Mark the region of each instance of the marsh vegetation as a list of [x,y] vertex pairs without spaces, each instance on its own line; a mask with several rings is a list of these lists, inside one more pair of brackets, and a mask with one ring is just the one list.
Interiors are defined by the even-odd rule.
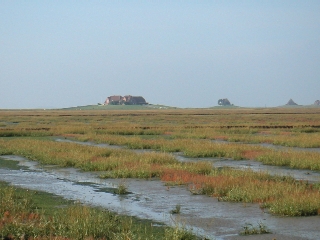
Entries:
[[[217,168],[209,162],[204,161],[190,162],[179,162],[172,153],[178,152],[187,157],[207,158],[211,157],[238,160],[246,159],[260,161],[265,164],[320,171],[320,152],[314,151],[294,150],[293,147],[306,148],[320,148],[320,111],[316,109],[240,109],[218,110],[205,109],[195,110],[94,111],[0,111],[0,155],[17,155],[46,164],[54,164],[65,167],[73,167],[88,171],[98,171],[101,178],[136,178],[161,180],[167,185],[184,185],[194,194],[202,194],[214,197],[222,201],[250,203],[258,203],[262,209],[276,215],[289,216],[307,216],[320,214],[320,185],[314,182],[298,181],[289,176],[276,176],[263,172],[255,172],[249,169]],[[120,149],[96,147],[69,142],[55,142],[56,137],[86,142],[104,143],[126,147]],[[282,149],[275,150],[251,143],[267,143],[275,145],[292,147],[292,150]],[[126,192],[126,185],[118,186],[119,194]],[[154,150],[150,151],[135,152],[131,149]]]

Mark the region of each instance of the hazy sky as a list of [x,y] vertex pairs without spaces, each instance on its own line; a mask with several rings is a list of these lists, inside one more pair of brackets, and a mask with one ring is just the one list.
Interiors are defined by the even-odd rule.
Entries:
[[103,101],[110,95],[142,95],[149,103],[183,107],[205,107],[216,106],[219,98],[227,98],[235,105],[247,107],[266,107],[285,105],[291,97],[296,103],[303,105],[313,104],[315,100],[320,99],[320,0],[245,0],[195,1],[181,0],[111,1],[63,0],[59,1],[33,0],[26,1],[0,0],[0,108],[55,108],[96,104]]

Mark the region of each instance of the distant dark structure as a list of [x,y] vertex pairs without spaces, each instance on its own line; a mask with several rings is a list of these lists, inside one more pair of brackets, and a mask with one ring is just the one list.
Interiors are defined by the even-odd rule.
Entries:
[[218,101],[218,105],[223,106],[227,106],[231,105],[230,101],[226,98],[224,99],[219,99]]
[[299,104],[295,103],[291,98],[286,105],[291,106],[297,105]]
[[315,105],[320,105],[320,100],[316,100],[314,104]]

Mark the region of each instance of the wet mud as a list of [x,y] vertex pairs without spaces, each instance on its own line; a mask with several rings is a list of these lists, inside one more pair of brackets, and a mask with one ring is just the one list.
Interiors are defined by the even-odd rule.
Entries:
[[[184,187],[167,187],[162,182],[153,180],[119,179],[99,179],[98,173],[88,172],[82,172],[73,168],[59,168],[55,166],[42,166],[37,163],[18,156],[1,156],[0,161],[9,161],[13,160],[19,162],[20,169],[0,167],[0,180],[25,188],[44,191],[59,195],[69,199],[76,200],[94,206],[100,206],[119,213],[139,217],[143,219],[150,219],[164,224],[171,225],[179,224],[191,229],[200,236],[204,236],[208,239],[312,239],[320,239],[320,216],[306,217],[277,217],[264,212],[255,204],[249,204],[220,202],[216,199],[209,196],[193,195]],[[268,234],[248,236],[240,236],[239,233],[246,224],[258,225],[260,222],[273,233]],[[120,184],[125,184],[130,192],[124,195],[115,195],[114,190]],[[182,206],[180,214],[169,214],[178,205]]]

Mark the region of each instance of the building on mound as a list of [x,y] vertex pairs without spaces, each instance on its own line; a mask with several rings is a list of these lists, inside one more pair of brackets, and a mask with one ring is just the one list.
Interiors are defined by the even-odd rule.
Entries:
[[320,105],[320,100],[316,100],[314,103],[314,105]]
[[115,95],[107,97],[106,101],[105,99],[104,105],[120,105],[122,101],[122,96],[118,95]]
[[104,103],[104,105],[146,105],[148,104],[145,99],[141,96],[135,96],[127,95],[123,97],[123,96],[118,95],[108,96]]
[[299,104],[295,103],[291,98],[286,105],[292,106],[297,105]]
[[145,99],[141,96],[135,96],[127,95],[123,97],[123,104],[128,105],[146,105],[147,103]]
[[230,101],[226,98],[224,99],[219,99],[218,101],[218,105],[224,106],[228,106],[231,105]]

